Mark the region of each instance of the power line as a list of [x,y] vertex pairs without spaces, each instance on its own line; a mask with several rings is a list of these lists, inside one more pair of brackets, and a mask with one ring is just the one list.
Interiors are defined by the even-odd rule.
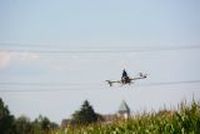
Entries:
[[[70,83],[59,83],[63,85],[62,87],[59,87],[58,84],[52,83],[26,83],[16,82],[14,83],[10,82],[2,83],[1,81],[0,86],[0,92],[50,92],[67,91],[77,91],[94,90],[105,89],[107,88],[102,86],[102,84],[100,88],[98,84],[91,86],[90,83],[76,83],[79,85],[75,85],[75,83],[74,82],[71,86]],[[143,85],[139,84],[133,85],[134,88],[134,86],[139,87],[137,86],[142,87],[159,86],[175,85],[186,84],[196,84],[200,83],[200,80],[193,80],[191,81],[182,81],[164,82],[151,83],[141,84]],[[9,87],[4,87],[1,90],[2,86],[8,86],[17,87],[19,88],[20,86],[20,89],[14,89],[16,90],[7,89],[7,90],[5,89]],[[24,86],[27,88],[27,86],[32,86],[36,85],[36,89],[21,89],[25,87]],[[119,88],[117,85],[116,88],[118,87]],[[98,87],[93,87],[96,86]],[[28,87],[31,88],[33,87]],[[53,85],[55,86],[52,86]]]
[[80,83],[73,83],[75,82],[71,83],[56,83],[50,82],[46,83],[42,82],[0,82],[0,86],[4,85],[5,86],[9,85],[10,86],[23,86],[21,85],[26,86],[61,86],[59,85],[64,86],[72,85],[70,86],[77,85],[89,85],[87,84],[93,85],[98,83],[91,82],[87,82],[83,83],[79,82]]
[[1,51],[13,52],[26,53],[28,52],[33,53],[53,54],[76,54],[80,53],[84,54],[91,53],[129,53],[148,52],[152,52],[169,51],[185,50],[189,50],[200,49],[200,45],[196,45],[192,46],[188,46],[170,47],[112,47],[94,48],[90,47],[86,48],[74,48],[66,49],[68,48],[56,49],[49,48],[45,49],[34,49],[36,48],[28,49],[19,49],[3,48]]
[[140,86],[159,86],[172,85],[185,84],[191,84],[200,83],[200,80],[194,80],[190,81],[182,81],[168,82],[164,82],[150,83],[142,85]]
[[0,46],[3,47],[9,48],[10,47],[27,48],[33,47],[34,48],[59,48],[64,49],[71,48],[78,49],[76,48],[87,49],[104,49],[107,48],[105,49],[121,48],[119,49],[124,48],[154,48],[152,49],[159,48],[193,48],[200,47],[200,44],[180,45],[175,46],[173,45],[167,45],[163,46],[161,45],[157,45],[151,46],[149,47],[147,43],[147,46],[137,46],[123,45],[119,46],[121,45],[108,45],[94,46],[88,45],[90,46],[84,45],[86,46],[77,46],[79,47],[75,46],[75,47],[71,45],[67,44],[56,44],[40,43],[25,43],[9,42],[0,42]]
[[[74,83],[76,82],[70,83],[56,83],[50,82],[46,83],[42,82],[0,82],[0,86],[39,86],[43,87],[48,86],[77,86],[92,85],[96,85],[100,84],[96,82],[78,82]],[[186,81],[178,81],[164,82],[160,82],[146,83],[145,86],[158,85],[166,85],[181,84],[187,84],[200,83],[200,80],[190,80]]]

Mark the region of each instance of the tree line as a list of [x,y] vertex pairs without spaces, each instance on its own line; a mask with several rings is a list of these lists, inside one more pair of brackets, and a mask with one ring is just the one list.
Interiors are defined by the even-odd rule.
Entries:
[[[47,134],[59,128],[59,125],[55,123],[50,121],[47,117],[41,115],[33,121],[31,121],[28,117],[24,116],[21,116],[17,118],[13,115],[10,112],[7,105],[6,106],[1,98],[0,99],[0,134]],[[73,125],[87,125],[95,122],[98,122],[96,121],[102,117],[98,114],[96,114],[93,108],[86,99],[83,104],[80,109],[80,110],[75,111],[73,115],[72,113],[72,119],[70,120],[70,124]]]

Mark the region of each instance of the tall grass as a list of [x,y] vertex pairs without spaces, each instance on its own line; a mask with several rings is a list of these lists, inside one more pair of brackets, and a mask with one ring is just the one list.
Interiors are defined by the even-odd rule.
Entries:
[[113,123],[108,124],[104,123],[100,123],[92,124],[88,126],[79,126],[75,127],[69,126],[63,129],[60,129],[55,132],[58,134],[111,134],[200,134],[200,104],[194,101],[190,104],[182,103],[177,110],[171,111],[166,110],[162,110],[156,113],[147,113],[140,115],[135,116],[127,120],[120,119],[112,122]]

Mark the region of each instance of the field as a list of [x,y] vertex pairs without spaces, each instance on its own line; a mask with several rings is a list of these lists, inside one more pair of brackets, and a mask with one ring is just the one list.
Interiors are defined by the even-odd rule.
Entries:
[[127,120],[119,119],[110,123],[99,123],[93,124],[86,126],[77,126],[75,127],[71,126],[53,131],[53,133],[60,134],[114,134],[166,134],[200,134],[200,103],[193,101],[191,104],[181,103],[177,109],[178,110],[160,110],[159,112],[145,113],[138,115],[135,116]]

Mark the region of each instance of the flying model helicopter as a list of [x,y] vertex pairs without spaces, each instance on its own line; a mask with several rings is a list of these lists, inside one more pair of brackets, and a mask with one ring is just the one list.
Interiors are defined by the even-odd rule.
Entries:
[[147,78],[147,74],[144,74],[140,72],[138,76],[136,77],[132,77],[134,78],[129,77],[126,71],[125,70],[124,68],[121,78],[121,80],[106,80],[106,82],[110,85],[108,86],[112,86],[114,83],[118,83],[123,85],[130,84],[128,85],[133,84],[133,81],[141,79],[146,79]]

